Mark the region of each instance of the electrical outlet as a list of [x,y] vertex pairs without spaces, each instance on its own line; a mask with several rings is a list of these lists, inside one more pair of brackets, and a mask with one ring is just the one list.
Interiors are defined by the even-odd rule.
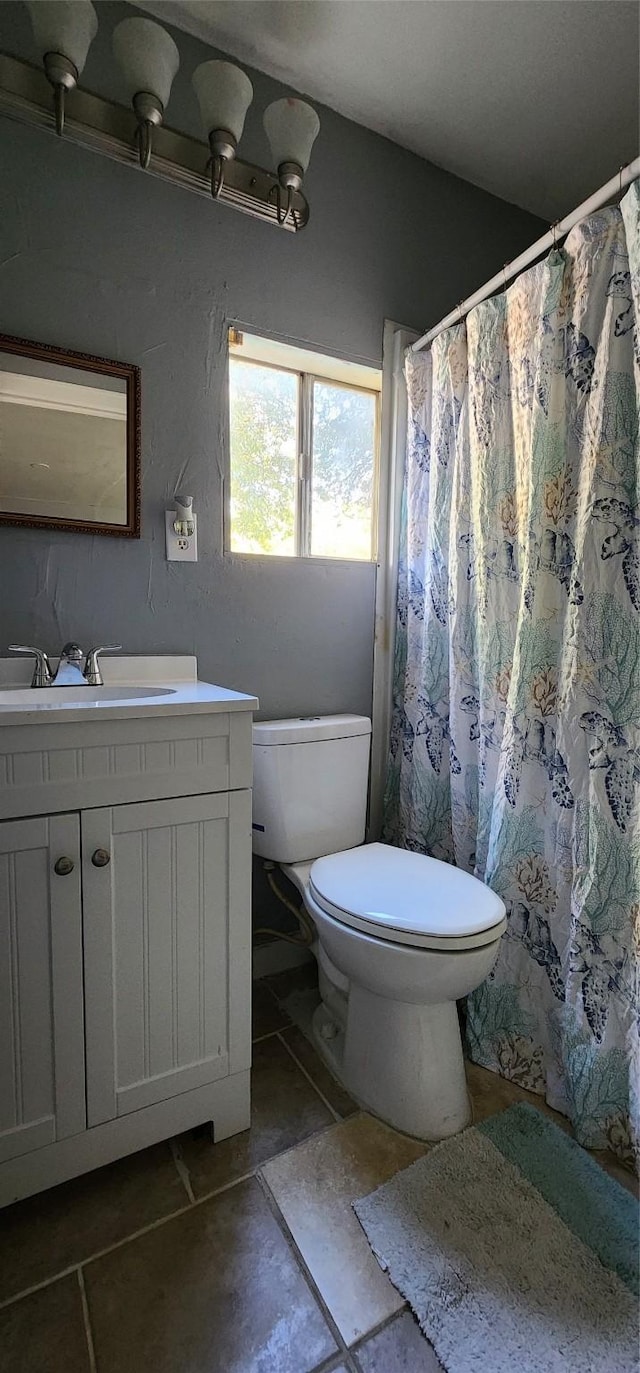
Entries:
[[197,516],[193,516],[195,526],[193,535],[189,536],[177,535],[174,529],[175,510],[166,510],[165,515],[166,541],[166,554],[167,560],[193,562],[197,561]]

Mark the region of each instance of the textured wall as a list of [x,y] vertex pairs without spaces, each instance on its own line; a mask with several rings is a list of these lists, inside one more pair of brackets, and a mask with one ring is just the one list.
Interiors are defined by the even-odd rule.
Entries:
[[[225,339],[229,319],[379,364],[384,316],[418,327],[437,318],[541,232],[538,221],[429,165],[328,110],[320,109],[322,124],[307,183],[312,210],[310,225],[296,238],[46,134],[0,119],[0,330],[136,363],[142,368],[143,452],[143,533],[140,541],[0,528],[0,647],[18,639],[55,649],[71,636],[83,644],[120,641],[128,652],[196,652],[202,677],[257,694],[264,714],[370,710],[374,584],[373,567],[221,556],[221,476],[225,435]],[[193,492],[199,516],[199,564],[192,566],[165,562],[163,513],[177,487]],[[110,29],[130,8],[99,3],[100,30],[82,81],[89,88],[124,99],[110,54]],[[189,74],[211,51],[176,32],[183,59],[167,119],[188,132],[201,134]],[[262,109],[282,90],[270,80],[252,72],[256,97],[242,145],[243,156],[265,163],[268,156],[261,128]],[[36,62],[24,5],[1,3],[0,48]]]

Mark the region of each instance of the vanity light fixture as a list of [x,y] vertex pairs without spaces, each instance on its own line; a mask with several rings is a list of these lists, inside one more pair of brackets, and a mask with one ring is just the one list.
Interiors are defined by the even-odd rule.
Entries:
[[[320,128],[319,118],[315,110],[307,103],[297,98],[288,97],[273,102],[264,112],[263,123],[270,145],[273,161],[278,171],[277,202],[277,217],[279,225],[284,225],[293,213],[293,191],[301,191],[304,174],[308,167],[312,147]],[[286,206],[282,208],[282,190],[286,191]]]
[[54,90],[55,120],[57,134],[62,135],[64,127],[65,93],[75,87],[85,64],[89,48],[98,28],[98,19],[91,0],[26,0],[35,37],[41,52],[45,73]]
[[179,67],[179,52],[173,39],[162,26],[147,18],[133,17],[124,20],[117,25],[113,34],[113,49],[116,60],[123,74],[137,120],[137,139],[140,165],[144,170],[149,167],[152,149],[153,128],[162,123],[172,84]]
[[211,194],[213,198],[219,198],[224,182],[225,164],[236,156],[237,146],[242,134],[247,111],[253,98],[253,88],[249,79],[243,71],[232,63],[212,59],[198,66],[193,74],[192,82],[200,107],[203,126],[208,139],[211,155],[208,165],[211,171]]
[[[191,77],[211,155],[206,161],[202,139],[168,127],[164,116],[181,59],[175,41],[162,25],[146,17],[132,16],[116,24],[111,45],[138,123],[133,143],[130,107],[84,90],[77,84],[99,23],[91,0],[26,0],[44,70],[0,50],[0,114],[44,130],[66,131],[67,139],[125,164],[138,163],[151,174],[294,233],[306,227],[310,210],[302,185],[321,122],[313,108],[298,97],[280,99],[269,106],[263,117],[274,160],[269,168],[244,161],[237,153],[253,91],[248,75],[233,63],[216,59],[201,63]],[[52,113],[49,84],[53,86],[55,97]]]

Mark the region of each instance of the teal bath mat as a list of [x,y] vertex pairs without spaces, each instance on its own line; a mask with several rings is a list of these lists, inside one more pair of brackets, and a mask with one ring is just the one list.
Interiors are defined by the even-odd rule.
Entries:
[[528,1104],[519,1104],[439,1145],[353,1207],[380,1263],[410,1305],[448,1373],[629,1373],[638,1373],[638,1206],[636,1200],[555,1124]]

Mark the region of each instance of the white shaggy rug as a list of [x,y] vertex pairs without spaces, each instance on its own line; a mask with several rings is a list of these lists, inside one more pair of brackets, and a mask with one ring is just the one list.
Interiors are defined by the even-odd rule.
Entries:
[[519,1106],[438,1146],[353,1207],[379,1261],[412,1308],[448,1373],[638,1373],[638,1304],[634,1289],[634,1244],[637,1251],[636,1201],[558,1128],[529,1106]]

